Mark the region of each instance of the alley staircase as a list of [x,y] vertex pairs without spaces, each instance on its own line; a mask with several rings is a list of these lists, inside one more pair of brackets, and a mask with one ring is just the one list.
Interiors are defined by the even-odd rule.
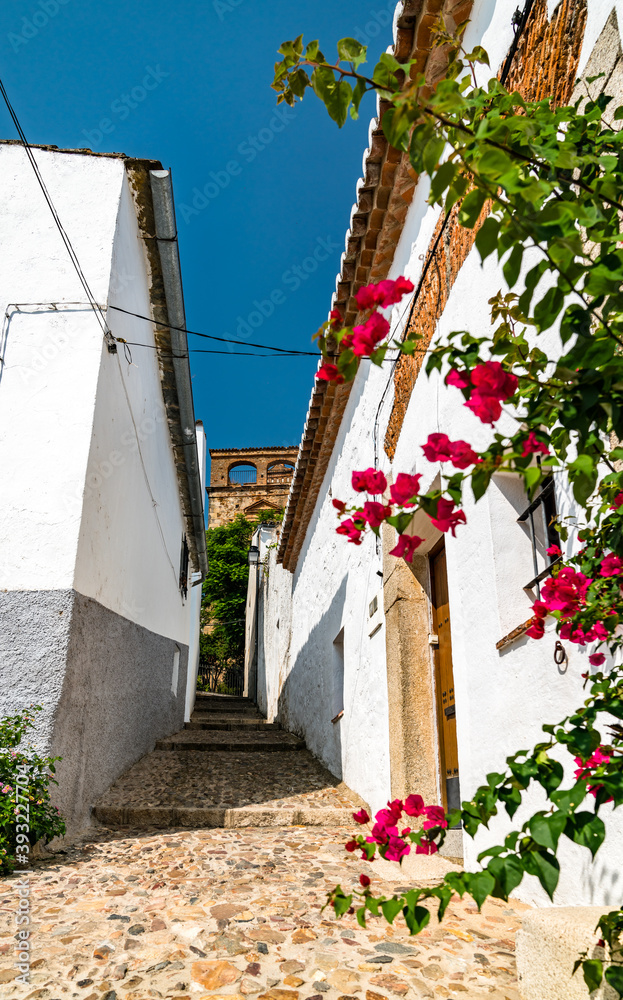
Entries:
[[94,809],[94,817],[107,827],[223,827],[336,826],[352,822],[352,811],[361,804],[347,787],[332,775],[306,750],[304,740],[281,729],[278,723],[268,723],[251,700],[239,697],[198,692],[192,717],[182,731],[157,742],[155,749],[132,766],[99,800]]

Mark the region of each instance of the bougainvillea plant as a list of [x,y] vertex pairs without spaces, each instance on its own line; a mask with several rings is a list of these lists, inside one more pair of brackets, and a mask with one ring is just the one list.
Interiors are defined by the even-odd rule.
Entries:
[[13,871],[18,861],[27,861],[27,855],[21,854],[21,845],[28,844],[31,848],[39,841],[47,843],[55,837],[65,835],[65,824],[57,809],[50,801],[50,784],[57,784],[54,776],[56,763],[60,758],[40,755],[33,747],[26,744],[25,738],[34,725],[35,713],[41,711],[41,706],[33,706],[11,716],[0,719],[0,875]]
[[[477,335],[459,329],[429,347],[413,329],[403,338],[392,336],[390,308],[415,290],[406,278],[361,287],[357,292],[358,324],[349,328],[335,309],[316,336],[323,358],[317,377],[337,384],[353,380],[364,358],[381,365],[389,348],[408,354],[427,350],[426,373],[440,372],[450,392],[462,394],[464,405],[491,430],[489,447],[477,452],[469,442],[434,433],[420,445],[427,461],[441,463],[441,486],[422,493],[419,475],[397,474],[390,487],[379,469],[353,472],[353,491],[367,496],[360,504],[334,500],[340,522],[337,531],[357,546],[367,531],[378,533],[386,522],[399,532],[393,554],[411,561],[422,540],[409,531],[414,513],[420,509],[441,532],[469,531],[461,500],[467,487],[478,502],[497,471],[520,475],[531,497],[551,474],[571,482],[576,505],[573,540],[563,522],[556,526],[569,555],[551,549],[552,573],[534,605],[528,636],[538,641],[549,618],[562,639],[590,648],[587,700],[576,712],[555,725],[543,726],[547,738],[532,749],[508,757],[506,773],[492,773],[462,808],[448,815],[412,796],[380,811],[369,835],[358,834],[346,848],[399,861],[411,849],[429,854],[440,848],[448,828],[460,824],[471,837],[503,808],[512,819],[533,783],[545,790],[548,804],[498,845],[480,854],[481,872],[448,874],[441,885],[384,898],[375,897],[363,875],[359,900],[337,887],[329,898],[338,916],[355,906],[361,924],[371,912],[392,921],[400,911],[414,934],[428,923],[430,912],[422,901],[438,899],[440,920],[453,892],[472,894],[479,907],[489,894],[506,899],[527,873],[535,876],[552,899],[559,878],[558,846],[562,837],[587,848],[593,856],[606,836],[601,807],[623,805],[622,745],[623,670],[611,664],[623,645],[623,578],[623,288],[623,197],[623,112],[587,78],[582,96],[571,106],[555,106],[550,100],[528,101],[487,75],[488,57],[480,45],[467,53],[462,43],[465,24],[451,34],[440,20],[435,43],[447,53],[447,74],[432,86],[411,62],[401,63],[385,52],[369,75],[362,72],[367,49],[351,37],[339,41],[337,62],[327,62],[315,40],[304,47],[302,36],[281,46],[272,86],[290,106],[312,89],[340,128],[370,90],[383,101],[381,125],[390,144],[406,154],[415,172],[430,179],[430,202],[444,213],[457,212],[460,226],[477,230],[474,243],[482,261],[496,253],[506,286],[491,301],[491,330]],[[615,910],[600,922],[607,960],[579,959],[590,990],[604,978],[623,997],[623,966],[620,962],[623,913]],[[576,761],[575,783],[563,789],[564,768],[551,752],[564,747]],[[515,426],[512,435],[497,429],[504,410],[504,427]]]

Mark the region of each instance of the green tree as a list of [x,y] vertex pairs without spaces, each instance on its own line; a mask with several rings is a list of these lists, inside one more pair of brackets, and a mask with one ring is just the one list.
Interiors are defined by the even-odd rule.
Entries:
[[284,513],[267,510],[258,512],[257,521],[251,521],[239,513],[230,524],[206,530],[206,536],[209,570],[207,578],[203,585],[202,610],[202,627],[213,626],[208,634],[201,633],[201,656],[215,663],[223,663],[229,659],[239,660],[244,654],[245,634],[245,612],[249,571],[247,557],[253,534],[259,523],[279,523]]

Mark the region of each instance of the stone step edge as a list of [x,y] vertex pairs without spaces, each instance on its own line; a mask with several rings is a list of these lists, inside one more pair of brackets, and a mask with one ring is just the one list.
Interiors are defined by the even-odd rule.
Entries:
[[151,826],[164,828],[176,826],[202,828],[280,827],[295,826],[341,826],[352,827],[352,811],[341,808],[300,808],[285,809],[253,807],[144,807],[121,807],[96,805],[93,810],[93,817],[103,825],[115,827],[122,826],[138,827]]
[[185,723],[185,730],[200,731],[231,731],[254,732],[268,731],[273,733],[282,731],[279,723],[270,723],[260,720],[232,722],[226,722],[214,721],[210,722],[199,721],[191,719],[190,722]]
[[258,751],[277,752],[285,750],[294,751],[305,749],[305,742],[301,740],[266,742],[253,742],[249,741],[237,742],[235,740],[211,742],[207,739],[202,741],[181,740],[177,741],[163,740],[156,742],[155,751],[233,751],[254,752]]

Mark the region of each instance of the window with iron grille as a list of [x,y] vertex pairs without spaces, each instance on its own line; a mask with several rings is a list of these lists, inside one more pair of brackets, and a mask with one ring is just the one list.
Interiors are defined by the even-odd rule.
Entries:
[[[557,517],[553,476],[549,476],[544,481],[540,492],[518,518],[518,523],[528,525],[532,547],[534,577],[524,587],[525,591],[536,589],[537,595],[540,599],[540,583],[550,574],[559,557],[552,557],[547,555],[547,549],[554,545],[560,546],[560,538],[555,526]],[[539,546],[543,547],[542,558],[545,563],[544,568],[539,569]]]
[[184,601],[187,597],[189,565],[189,550],[186,538],[186,536],[183,536],[182,543],[180,561],[179,588]]

